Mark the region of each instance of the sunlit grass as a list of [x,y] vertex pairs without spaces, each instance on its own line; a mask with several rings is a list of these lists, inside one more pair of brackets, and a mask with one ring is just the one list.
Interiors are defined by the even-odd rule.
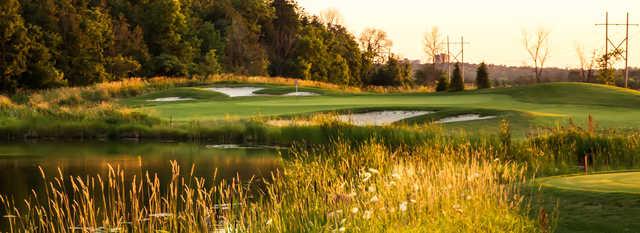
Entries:
[[44,177],[45,193],[34,192],[32,199],[24,202],[27,207],[4,196],[1,200],[10,232],[38,231],[43,232],[103,231],[120,232],[207,232],[215,231],[238,232],[424,232],[543,232],[551,228],[551,222],[539,221],[530,217],[527,202],[521,193],[522,184],[526,183],[526,168],[519,164],[492,159],[495,155],[491,150],[472,150],[467,147],[420,146],[413,149],[392,149],[374,140],[358,146],[342,143],[308,149],[294,149],[292,157],[286,160],[284,168],[264,181],[252,181],[238,178],[228,183],[211,184],[204,178],[193,177],[193,168],[183,172],[174,162],[172,167],[173,175],[165,186],[154,174],[139,174],[130,179],[123,169],[111,168],[107,177],[96,176],[68,177]]

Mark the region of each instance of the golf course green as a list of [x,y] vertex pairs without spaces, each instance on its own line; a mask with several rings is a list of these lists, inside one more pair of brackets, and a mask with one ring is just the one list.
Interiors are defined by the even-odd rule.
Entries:
[[584,175],[572,176],[552,177],[546,178],[540,182],[543,186],[569,190],[594,192],[617,193],[640,194],[640,172],[623,172],[619,173],[610,173],[602,174]]
[[[471,129],[475,131],[495,130],[502,119],[508,119],[513,126],[515,133],[522,135],[529,129],[539,127],[548,127],[566,123],[570,120],[580,125],[584,125],[591,114],[601,128],[631,129],[640,124],[640,92],[626,89],[595,84],[573,83],[552,83],[531,86],[460,92],[438,93],[401,93],[381,94],[364,92],[360,93],[344,93],[334,90],[325,90],[313,88],[304,88],[299,91],[318,93],[318,96],[279,96],[296,90],[292,87],[263,84],[233,84],[242,87],[259,87],[264,88],[255,94],[278,94],[267,96],[263,95],[231,98],[207,89],[218,85],[194,88],[176,88],[127,99],[122,99],[121,103],[158,117],[175,121],[211,121],[224,119],[230,117],[246,119],[258,116],[267,117],[283,117],[316,112],[367,109],[404,109],[437,111],[436,113],[423,117],[422,121],[433,121],[446,117],[472,113],[497,117],[492,119],[445,124],[447,127]],[[148,101],[162,97],[173,97],[192,98],[194,100],[158,103]]]
[[556,209],[559,213],[556,232],[580,233],[615,232],[636,232],[640,227],[640,221],[637,221],[637,217],[640,213],[640,171],[626,172],[621,172],[586,175],[563,176],[549,177],[538,179],[536,183],[541,187],[539,196],[544,204],[538,205],[548,209]]

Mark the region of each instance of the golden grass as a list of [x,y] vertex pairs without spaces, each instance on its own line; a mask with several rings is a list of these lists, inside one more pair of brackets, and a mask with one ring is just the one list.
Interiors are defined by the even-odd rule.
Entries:
[[0,199],[1,207],[6,210],[5,219],[9,223],[7,232],[208,232],[462,232],[545,232],[551,228],[548,220],[536,221],[529,218],[526,202],[521,193],[521,185],[526,182],[524,166],[493,159],[495,153],[485,150],[471,150],[467,145],[458,148],[448,147],[423,146],[412,149],[391,149],[378,142],[372,141],[361,146],[354,147],[344,143],[304,150],[293,150],[292,158],[286,161],[283,169],[262,182],[238,178],[228,183],[224,182],[213,185],[206,179],[193,177],[193,169],[182,172],[176,163],[172,163],[173,175],[168,183],[161,183],[158,177],[150,173],[127,175],[123,169],[111,168],[107,176],[57,177],[50,180],[45,176],[44,192],[34,192],[32,200],[25,200],[26,207],[21,209],[14,201],[4,196]]

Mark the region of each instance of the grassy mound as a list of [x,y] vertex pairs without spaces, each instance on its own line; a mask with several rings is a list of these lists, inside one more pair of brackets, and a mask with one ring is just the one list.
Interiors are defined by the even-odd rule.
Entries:
[[522,87],[503,88],[480,92],[478,93],[504,94],[510,96],[516,100],[529,103],[546,104],[561,104],[584,105],[594,105],[614,107],[635,107],[640,106],[640,92],[627,89],[596,84],[578,83],[549,83]]

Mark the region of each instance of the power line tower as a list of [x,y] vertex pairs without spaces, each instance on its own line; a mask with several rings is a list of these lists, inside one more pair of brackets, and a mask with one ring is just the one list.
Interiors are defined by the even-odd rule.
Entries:
[[451,42],[449,36],[447,36],[447,69],[448,81],[451,82],[451,46],[452,44],[458,46],[459,46],[459,51],[453,55],[453,59],[457,62],[461,64],[461,74],[464,81],[465,74],[464,71],[464,59],[465,45],[471,44],[469,43],[464,41],[464,36],[462,36],[460,41],[455,42]]
[[[622,46],[625,45],[623,52],[624,52],[625,70],[625,88],[628,88],[629,72],[628,64],[629,62],[629,32],[630,26],[640,26],[637,24],[630,24],[629,13],[627,13],[626,18],[626,23],[609,23],[609,14],[610,13],[606,12],[605,17],[605,24],[596,24],[596,26],[605,26],[605,53],[604,57],[605,68],[609,69],[609,49],[611,46],[614,50],[612,51],[622,51]],[[621,42],[616,45],[611,39],[609,35],[609,29],[613,26],[621,26],[625,27],[625,38]]]

